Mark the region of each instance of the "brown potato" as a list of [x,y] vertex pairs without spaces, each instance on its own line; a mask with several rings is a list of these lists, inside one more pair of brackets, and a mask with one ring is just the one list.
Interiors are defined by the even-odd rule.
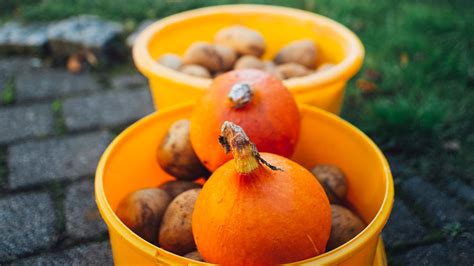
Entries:
[[306,39],[298,40],[291,42],[280,50],[274,57],[274,62],[277,64],[295,63],[306,67],[310,69],[315,68],[317,52],[316,49],[316,44],[312,40]]
[[212,72],[221,70],[221,60],[214,46],[206,42],[196,42],[190,45],[185,53],[183,58],[184,64],[189,65],[200,65],[206,68]]
[[284,80],[285,79],[289,79],[289,78],[305,76],[311,74],[311,71],[305,67],[301,65],[294,63],[288,63],[280,65],[279,66],[278,64],[277,69]]
[[194,260],[202,262],[204,262],[204,260],[201,255],[198,251],[194,251],[189,253],[185,255],[184,256],[184,257]]
[[196,188],[200,188],[203,187],[199,184],[189,181],[171,180],[160,185],[159,188],[160,188],[166,191],[171,198],[174,198],[185,191]]
[[234,69],[254,69],[265,70],[265,65],[263,61],[262,61],[258,58],[252,55],[245,55],[238,59],[236,63],[235,64]]
[[332,218],[332,224],[330,236],[327,245],[327,250],[331,250],[336,248],[342,245],[350,240],[362,231],[365,227],[364,222],[355,214],[346,208],[335,204],[331,204]]
[[316,72],[324,71],[329,69],[335,66],[334,64],[328,63],[324,63],[322,64],[319,66],[318,66],[316,70],[318,71]]
[[197,197],[201,189],[191,189],[180,194],[171,202],[165,213],[160,227],[159,242],[160,247],[179,255],[183,255],[196,250],[196,247],[192,231],[192,215]]
[[263,36],[258,32],[249,28],[238,25],[222,28],[215,36],[215,43],[220,45],[227,46],[232,48],[241,55],[253,55],[259,57],[264,54],[266,45]]
[[219,71],[226,71],[232,69],[237,59],[237,53],[231,48],[226,46],[218,45],[214,45],[215,49],[220,59],[220,67]]
[[175,122],[171,125],[166,135],[162,140],[157,152],[157,160],[162,169],[168,173],[181,180],[193,180],[207,174],[207,170],[202,164],[196,155],[192,147],[189,136],[190,121],[186,119],[182,119]]
[[115,213],[125,225],[138,235],[147,241],[154,244],[157,243],[159,228],[161,222],[166,209],[171,201],[171,198],[164,190],[156,188],[150,188],[148,189],[142,189],[128,194],[119,204]]
[[339,168],[333,165],[321,164],[322,165],[317,165],[310,170],[316,177],[323,187],[327,195],[330,203],[340,204],[345,200],[348,188],[344,174]]
[[178,55],[170,53],[166,53],[168,54],[163,54],[163,55],[159,57],[158,62],[160,64],[174,70],[178,70],[182,67],[183,63],[181,59]]
[[270,61],[264,61],[265,69],[264,67],[265,72],[269,73],[270,74],[281,80],[283,78],[281,74],[278,70],[277,67],[274,62]]
[[192,64],[190,65],[184,65],[184,66],[180,68],[180,72],[190,75],[203,78],[211,78],[211,75],[209,71],[204,67],[199,65]]

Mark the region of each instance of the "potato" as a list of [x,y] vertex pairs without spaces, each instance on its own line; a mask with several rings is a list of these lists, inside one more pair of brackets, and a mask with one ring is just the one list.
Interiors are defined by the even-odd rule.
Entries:
[[277,67],[274,62],[270,61],[264,61],[265,69],[264,67],[265,72],[266,72],[274,76],[279,79],[283,79],[283,77],[279,71],[278,71]]
[[329,239],[327,245],[327,251],[337,248],[350,240],[362,231],[365,227],[364,222],[355,214],[346,208],[335,204],[331,204],[332,218],[332,225]]
[[204,262],[204,260],[201,255],[198,251],[194,251],[189,253],[185,255],[184,256],[184,257],[194,260],[202,262]]
[[221,70],[221,63],[219,55],[214,46],[206,42],[196,42],[190,45],[185,53],[183,58],[184,64],[189,65],[198,65],[202,66],[206,68],[212,72]]
[[180,72],[193,76],[204,78],[211,78],[211,75],[209,71],[204,67],[199,65],[192,64],[190,65],[184,65],[184,66],[180,68]]
[[125,225],[142,238],[151,243],[157,243],[159,228],[161,222],[166,209],[171,201],[171,197],[164,190],[156,188],[150,188],[146,189],[142,189],[131,193],[122,199],[117,208],[115,213]]
[[215,50],[217,53],[220,59],[220,67],[219,72],[224,71],[231,70],[234,65],[237,59],[237,54],[232,48],[220,45],[215,45]]
[[235,64],[234,69],[254,69],[265,70],[265,64],[258,58],[252,55],[245,55],[238,59],[236,63]]
[[324,63],[317,67],[317,72],[324,71],[329,69],[335,66],[334,64],[328,63]]
[[189,181],[172,180],[164,183],[158,187],[166,191],[171,198],[174,198],[185,191],[196,188],[199,188],[203,187],[199,184]]
[[175,54],[169,53],[165,54],[163,54],[163,55],[159,57],[158,62],[160,64],[174,70],[179,70],[183,64],[183,63],[180,57]]
[[180,194],[171,202],[165,213],[160,227],[159,238],[159,246],[178,255],[183,255],[196,250],[196,247],[192,231],[192,215],[197,197],[201,189],[191,189]]
[[340,204],[345,200],[348,188],[344,174],[339,168],[333,165],[321,164],[322,165],[317,165],[310,170],[316,177],[323,187],[329,199],[330,203],[336,203]]
[[264,54],[266,46],[263,36],[258,32],[249,28],[238,25],[222,28],[215,36],[215,43],[220,45],[227,46],[234,49],[238,53],[241,55],[253,55],[259,57]]
[[306,39],[302,40],[298,40],[291,42],[280,50],[274,57],[274,62],[277,64],[295,63],[306,67],[311,69],[315,68],[317,52],[316,54],[316,44],[312,40]]
[[193,180],[207,174],[207,170],[202,164],[196,155],[193,149],[190,141],[189,132],[190,122],[186,118],[175,122],[171,125],[166,135],[162,140],[157,151],[157,160],[162,169],[171,175],[181,180]]
[[305,67],[301,65],[294,63],[288,63],[280,65],[279,66],[278,64],[277,69],[284,80],[285,79],[289,79],[289,78],[305,76],[311,74],[311,71]]

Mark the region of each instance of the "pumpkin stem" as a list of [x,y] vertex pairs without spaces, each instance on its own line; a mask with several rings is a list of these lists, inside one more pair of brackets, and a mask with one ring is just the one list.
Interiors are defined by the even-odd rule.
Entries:
[[253,93],[252,88],[249,84],[245,83],[237,83],[232,86],[232,87],[228,95],[228,97],[233,104],[233,107],[237,109],[245,106],[251,101],[253,97]]
[[244,131],[241,127],[231,122],[225,121],[221,128],[221,134],[219,137],[219,142],[224,149],[226,154],[231,151],[233,155],[236,166],[237,172],[244,174],[248,174],[257,169],[260,165],[260,163],[265,165],[273,170],[278,170],[282,171],[282,169],[272,165],[263,159],[260,155],[254,143],[252,143]]

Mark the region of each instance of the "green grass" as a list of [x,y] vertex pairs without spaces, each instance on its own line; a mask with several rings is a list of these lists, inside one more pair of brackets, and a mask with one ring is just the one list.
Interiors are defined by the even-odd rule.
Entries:
[[[366,48],[365,64],[359,75],[349,83],[342,116],[356,125],[373,138],[386,153],[394,153],[405,159],[412,173],[434,180],[442,178],[459,178],[474,186],[474,33],[473,20],[474,6],[470,0],[445,1],[437,0],[402,1],[394,0],[343,0],[335,1],[327,0],[309,1],[237,1],[241,3],[270,3],[310,10],[337,20],[351,29],[360,37]],[[4,18],[14,17],[28,21],[53,20],[84,13],[94,14],[110,19],[122,21],[131,29],[142,19],[163,17],[183,10],[221,3],[229,3],[234,1],[195,1],[173,0],[166,1],[146,0],[127,1],[123,0],[31,0],[19,2],[12,0],[0,2]],[[373,81],[377,88],[372,94],[364,93],[356,87],[356,79],[370,80],[373,72],[380,73],[380,78]],[[462,148],[456,152],[447,152],[442,145],[449,140],[458,140]]]
[[8,105],[13,103],[15,99],[15,85],[14,78],[12,77],[8,77],[10,78],[7,78],[4,85],[4,89],[1,94],[0,96],[0,100],[4,105]]
[[57,99],[52,102],[51,106],[52,112],[53,110],[54,122],[54,131],[56,135],[64,135],[66,131],[66,127],[64,119],[62,112],[62,102]]

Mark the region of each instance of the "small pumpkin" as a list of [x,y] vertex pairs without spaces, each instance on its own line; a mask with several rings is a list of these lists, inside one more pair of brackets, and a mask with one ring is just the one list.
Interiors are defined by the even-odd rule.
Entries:
[[226,121],[222,127],[222,133],[219,140],[226,152],[232,151],[234,159],[219,167],[211,176],[204,186],[196,201],[192,219],[192,228],[197,249],[205,261],[225,265],[274,265],[293,262],[317,256],[325,251],[331,228],[331,211],[328,199],[322,187],[307,169],[288,159],[271,153],[259,153],[241,127]]
[[298,139],[300,127],[300,118],[296,102],[293,97],[280,80],[269,74],[259,70],[251,69],[242,69],[225,73],[216,78],[208,91],[201,99],[192,112],[190,134],[191,143],[197,156],[208,169],[213,171],[233,157],[224,153],[216,141],[220,133],[219,129],[224,121],[230,121],[238,124],[244,129],[260,151],[273,153],[287,157],[293,154]]

